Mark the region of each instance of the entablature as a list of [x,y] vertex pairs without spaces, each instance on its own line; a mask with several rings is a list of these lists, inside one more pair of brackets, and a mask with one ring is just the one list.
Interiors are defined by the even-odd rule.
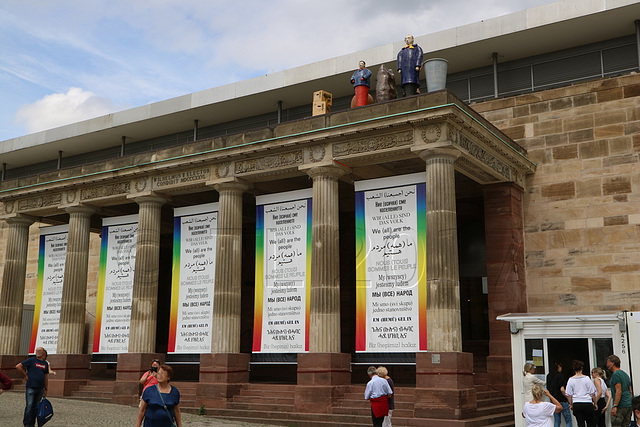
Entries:
[[[525,176],[535,171],[535,164],[526,158],[526,152],[491,124],[448,92],[444,91],[371,106],[325,116],[326,127],[317,127],[318,117],[312,118],[317,128],[283,134],[282,129],[275,128],[269,133],[277,136],[250,141],[243,135],[236,138],[239,144],[200,151],[189,150],[188,146],[177,154],[175,148],[157,151],[140,164],[114,169],[113,162],[107,161],[92,165],[92,173],[72,176],[68,172],[61,178],[0,189],[1,215],[25,214],[43,216],[58,214],[60,209],[77,203],[98,206],[107,206],[125,203],[132,195],[147,192],[168,195],[194,193],[211,189],[215,183],[233,179],[241,179],[249,183],[273,181],[306,174],[304,170],[317,164],[335,162],[349,168],[351,173],[343,178],[347,180],[370,178],[373,172],[381,176],[406,173],[397,165],[420,162],[418,152],[444,146],[452,147],[461,152],[455,163],[455,169],[480,184],[512,182],[525,187]],[[264,136],[270,132],[253,132],[251,134]],[[202,147],[202,141],[192,143]]]

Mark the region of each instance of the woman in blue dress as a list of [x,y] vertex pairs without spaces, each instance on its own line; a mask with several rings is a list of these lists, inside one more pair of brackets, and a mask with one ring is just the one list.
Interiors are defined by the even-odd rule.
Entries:
[[136,427],[171,427],[173,426],[182,427],[181,414],[179,404],[180,398],[180,394],[177,388],[170,385],[169,382],[173,375],[173,371],[171,367],[165,365],[161,365],[157,373],[158,384],[147,388],[143,393],[140,407],[137,419]]

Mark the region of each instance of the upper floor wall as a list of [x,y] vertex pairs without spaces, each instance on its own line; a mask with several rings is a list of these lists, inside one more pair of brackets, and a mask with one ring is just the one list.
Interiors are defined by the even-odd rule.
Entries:
[[638,310],[640,305],[640,170],[640,73],[605,79],[530,94],[473,104],[474,108],[526,149],[530,157],[537,165],[536,173],[527,177],[524,198],[524,225],[528,311],[533,312],[567,311]]

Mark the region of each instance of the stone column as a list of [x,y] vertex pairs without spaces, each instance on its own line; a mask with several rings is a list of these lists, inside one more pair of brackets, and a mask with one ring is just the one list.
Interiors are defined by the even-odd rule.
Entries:
[[477,407],[473,376],[473,354],[462,352],[462,341],[460,311],[459,276],[454,162],[461,155],[456,149],[447,147],[422,150],[419,155],[426,163],[427,255],[427,352],[416,354],[416,387],[414,409],[416,417],[443,419],[460,419],[474,417]]
[[82,206],[75,206],[66,209],[70,216],[64,275],[64,281],[61,306],[57,354],[82,354],[84,337],[86,301],[87,275],[89,253],[90,221],[91,216],[96,212],[94,208]]
[[460,153],[453,149],[434,149],[422,151],[419,156],[426,162],[427,253],[427,338],[429,351],[454,352],[462,352],[459,288],[459,276],[456,211],[455,180],[454,162]]
[[235,181],[215,185],[215,189],[219,192],[219,202],[218,225],[216,244],[216,263],[214,289],[213,329],[217,338],[212,340],[212,353],[240,353],[241,315],[242,231],[242,206],[243,194],[249,187],[244,183]]
[[309,346],[309,353],[298,354],[298,367],[295,405],[298,410],[303,411],[330,412],[334,402],[346,391],[345,387],[351,383],[350,364],[350,354],[341,354],[340,295],[340,253],[339,230],[339,194],[338,179],[347,172],[346,168],[333,165],[311,167],[305,171],[313,180],[312,219],[312,236]]
[[27,256],[29,237],[29,227],[34,221],[30,218],[21,215],[5,219],[9,226],[3,275],[3,284],[0,294],[0,355],[15,355],[19,354],[26,272]]
[[[490,342],[487,363],[487,372],[511,372],[511,336],[508,322],[496,320],[496,316],[507,313],[520,313],[527,312],[524,246],[523,189],[514,183],[503,183],[483,187],[485,219],[485,229],[486,243]],[[488,375],[489,385],[509,395],[513,393],[511,375]]]
[[61,306],[58,341],[56,354],[50,356],[51,363],[55,365],[57,374],[49,380],[49,393],[53,396],[60,396],[69,395],[90,379],[91,354],[83,354],[88,260],[89,256],[90,222],[91,216],[97,211],[93,208],[84,206],[74,206],[66,209],[70,216],[64,275],[64,281]]
[[139,205],[137,238],[132,299],[132,307],[130,323],[128,353],[118,354],[116,378],[113,390],[113,401],[122,404],[133,404],[138,398],[139,378],[148,367],[151,360],[164,355],[155,354],[156,340],[157,310],[161,221],[161,208],[167,199],[151,194],[137,197],[134,199]]
[[132,307],[129,336],[129,353],[155,353],[157,313],[158,279],[161,221],[161,208],[167,199],[155,196],[143,196],[135,199],[139,206],[138,227],[132,301]]
[[215,265],[213,323],[212,327],[215,336],[212,340],[212,353],[200,355],[200,376],[196,391],[196,406],[203,405],[207,407],[226,407],[227,403],[249,380],[249,370],[250,354],[240,353],[242,285],[242,242],[243,194],[250,186],[242,180],[234,180],[215,184],[214,188],[219,192],[219,202]]
[[309,349],[310,353],[340,353],[341,349],[340,306],[340,256],[339,233],[339,206],[338,179],[346,173],[344,168],[333,166],[311,168],[307,172],[313,180],[311,274]]

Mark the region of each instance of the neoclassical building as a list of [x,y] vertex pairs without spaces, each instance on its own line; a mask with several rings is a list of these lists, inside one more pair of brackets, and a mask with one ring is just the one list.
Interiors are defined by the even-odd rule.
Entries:
[[[533,360],[542,376],[554,360],[586,359],[588,367],[598,365],[603,352],[620,350],[615,336],[526,335],[517,359],[511,354],[521,327],[497,318],[510,313],[554,320],[586,321],[588,313],[639,310],[638,272],[640,268],[638,151],[640,146],[640,81],[638,59],[640,3],[626,0],[561,2],[417,38],[427,58],[441,57],[450,61],[446,90],[429,92],[423,80],[420,94],[352,109],[349,77],[362,58],[375,74],[380,65],[393,69],[401,42],[129,110],[0,143],[2,178],[0,185],[0,369],[9,370],[37,344],[47,347],[58,375],[50,380],[51,395],[71,395],[100,380],[117,403],[135,403],[139,377],[154,357],[175,366],[187,409],[203,406],[215,414],[316,422],[320,413],[332,423],[367,422],[368,408],[360,398],[367,365],[387,365],[398,387],[397,425],[495,425],[513,420],[513,402],[519,400],[516,375],[524,362]],[[313,94],[319,90],[333,94],[330,109],[314,116]],[[252,397],[253,392],[282,397],[278,412]]]

